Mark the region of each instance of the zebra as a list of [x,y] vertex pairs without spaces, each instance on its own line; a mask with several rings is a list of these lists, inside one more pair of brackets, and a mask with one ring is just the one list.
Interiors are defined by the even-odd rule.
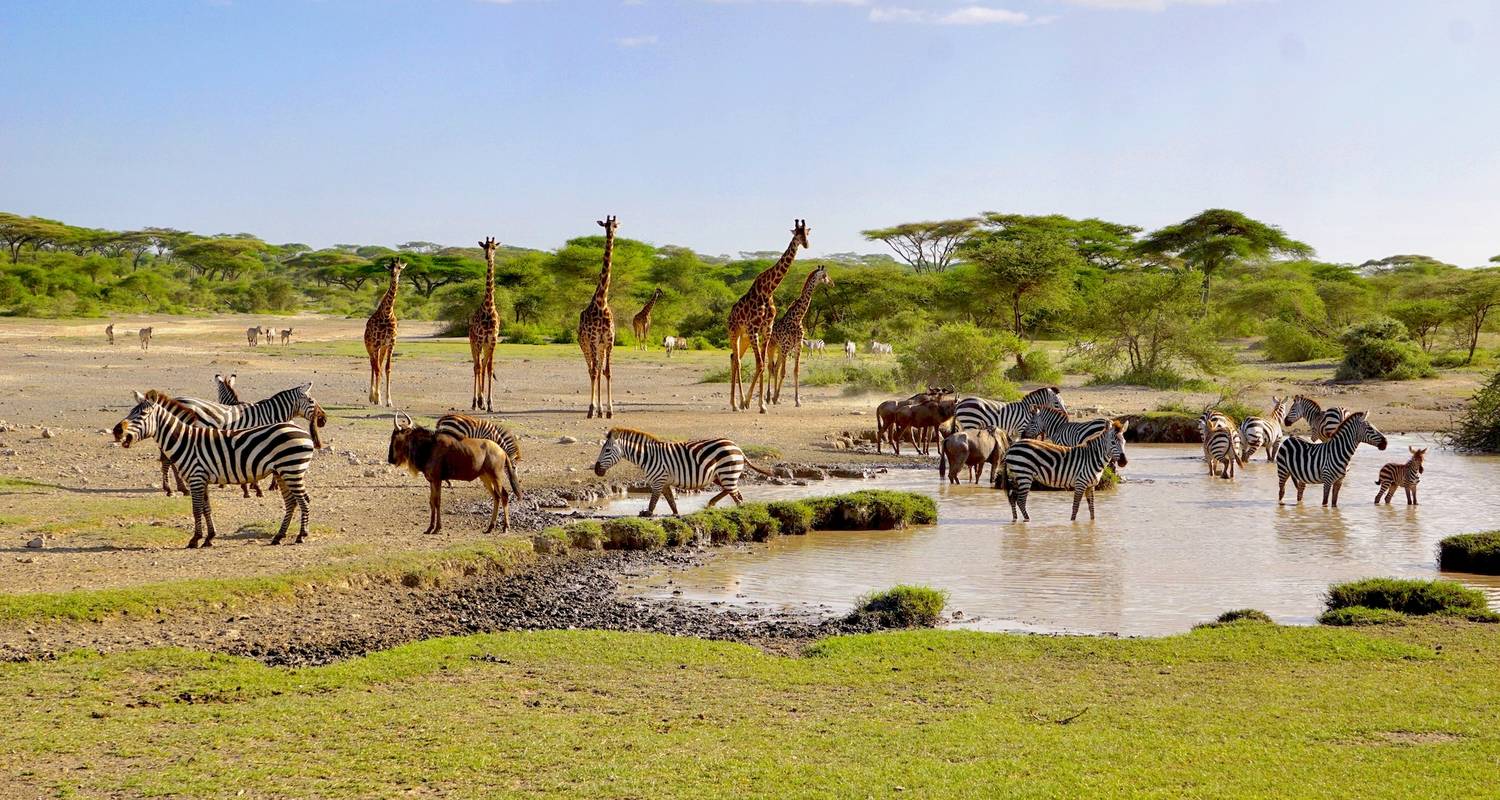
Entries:
[[107,339],[109,345],[115,345],[114,324],[112,323],[105,327],[105,332]]
[[1239,431],[1243,449],[1242,463],[1247,463],[1257,448],[1264,447],[1266,452],[1266,461],[1271,464],[1274,460],[1275,451],[1285,434],[1283,426],[1287,411],[1288,398],[1279,398],[1272,395],[1273,407],[1268,418],[1254,416],[1248,417],[1240,424]]
[[821,339],[804,339],[804,347],[811,353],[819,353],[824,352],[826,345],[825,341]]
[[293,328],[280,329],[280,336],[281,344],[285,345],[288,344],[293,333]]
[[215,378],[216,392],[219,404],[228,405],[244,405],[234,386],[237,374],[231,374],[227,377],[216,373]]
[[300,510],[300,525],[294,544],[305,541],[310,509],[304,480],[316,448],[309,433],[289,422],[238,430],[221,430],[185,424],[180,413],[169,410],[176,401],[153,389],[145,394],[136,391],[137,405],[114,427],[114,439],[127,449],[137,440],[156,438],[163,452],[187,483],[192,500],[195,531],[187,548],[211,547],[215,534],[207,490],[209,483],[248,483],[271,474],[277,476],[285,506],[282,524],[270,544],[279,544],[286,534],[294,511]]
[[1412,457],[1405,463],[1388,463],[1381,467],[1376,483],[1378,487],[1374,501],[1377,505],[1382,502],[1382,494],[1385,503],[1389,504],[1398,486],[1404,489],[1408,505],[1418,505],[1417,490],[1424,468],[1424,460],[1427,448],[1408,447]]
[[501,446],[511,460],[518,462],[521,458],[521,450],[518,439],[512,431],[502,425],[457,413],[442,415],[438,420],[434,430],[435,434],[448,434],[458,439],[473,438],[490,440]]
[[1247,457],[1242,455],[1243,447],[1238,426],[1231,417],[1209,406],[1205,409],[1196,424],[1202,439],[1204,460],[1209,464],[1210,474],[1215,474],[1214,462],[1209,446],[1209,438],[1213,428],[1220,427],[1230,430],[1230,439],[1232,443],[1232,452],[1236,460],[1242,464],[1246,463]]
[[1065,411],[1066,407],[1059,395],[1060,388],[1054,386],[1035,389],[1014,403],[1003,403],[979,397],[968,397],[961,400],[955,405],[954,430],[975,429],[993,426],[1013,439],[1019,438],[1020,431],[1033,406],[1054,406]]
[[140,346],[143,351],[149,350],[149,347],[154,334],[154,327],[142,327],[138,332]]
[[1020,432],[1021,438],[1035,439],[1040,438],[1064,446],[1074,446],[1093,436],[1103,432],[1109,424],[1109,420],[1100,418],[1081,422],[1070,422],[1067,410],[1054,406],[1032,406]]
[[1113,464],[1123,467],[1128,463],[1124,447],[1127,424],[1117,420],[1109,422],[1104,431],[1077,446],[1069,447],[1038,440],[1020,440],[1011,445],[1004,455],[1002,471],[995,481],[996,488],[1005,488],[1015,521],[1018,507],[1023,518],[1028,521],[1027,499],[1033,485],[1074,490],[1071,520],[1076,520],[1081,500],[1087,499],[1091,521],[1095,516],[1094,491],[1106,467]]
[[257,346],[259,343],[259,339],[263,331],[262,327],[256,326],[255,327],[251,327],[246,330],[247,339],[249,346]]
[[1324,442],[1313,442],[1297,437],[1289,437],[1284,440],[1276,455],[1278,486],[1278,505],[1284,505],[1285,484],[1289,478],[1296,488],[1298,504],[1302,501],[1306,483],[1323,483],[1323,505],[1328,507],[1331,493],[1333,507],[1337,507],[1338,494],[1355,450],[1360,443],[1371,444],[1383,452],[1387,446],[1386,437],[1366,419],[1366,412],[1356,412],[1348,415]]
[[[1240,443],[1237,429],[1214,423],[1205,438],[1205,449],[1210,476],[1233,479],[1235,475],[1235,464],[1239,461]],[[1221,474],[1220,464],[1224,466]]]
[[[299,416],[309,420],[309,432],[316,448],[321,449],[323,445],[318,430],[327,424],[326,414],[310,393],[311,382],[278,393],[268,398],[252,403],[231,404],[215,403],[191,397],[177,397],[168,409],[184,423],[228,430],[251,428],[289,421]],[[161,463],[163,488],[167,495],[172,496],[168,483],[169,463],[164,452]],[[258,497],[263,495],[257,481],[242,486],[243,496],[248,497],[250,488],[254,488]],[[185,491],[180,474],[178,480],[179,491]]]
[[869,351],[873,354],[893,354],[893,346],[888,343],[882,343],[872,339],[869,346]]
[[1345,407],[1331,407],[1324,409],[1315,401],[1303,395],[1296,395],[1292,400],[1290,407],[1285,417],[1285,425],[1289,427],[1299,420],[1305,419],[1311,428],[1313,441],[1327,440],[1342,421],[1349,413]]
[[614,465],[623,459],[635,464],[644,471],[652,493],[648,507],[639,514],[644,517],[652,516],[660,498],[664,496],[674,515],[679,515],[673,488],[701,489],[715,483],[722,490],[707,502],[710,508],[727,495],[739,506],[744,500],[737,486],[747,466],[763,475],[774,476],[772,472],[750,462],[740,447],[729,439],[710,439],[681,442],[667,442],[652,434],[630,428],[613,428],[608,432],[593,467],[595,474],[601,477]]
[[857,347],[853,341],[846,340],[844,347],[844,351],[846,360],[855,360],[857,356]]

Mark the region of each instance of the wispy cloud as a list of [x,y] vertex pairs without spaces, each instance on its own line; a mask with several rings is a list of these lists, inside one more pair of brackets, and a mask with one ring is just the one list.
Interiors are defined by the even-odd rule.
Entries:
[[659,36],[652,34],[616,38],[615,42],[619,47],[626,48],[637,48],[653,46],[659,43]]
[[878,7],[870,9],[869,20],[876,23],[898,23],[966,26],[981,25],[1007,25],[1014,26],[1044,24],[1051,21],[1050,17],[1033,17],[1023,12],[978,5],[970,5],[950,10],[915,9],[906,7]]
[[1168,6],[1177,5],[1216,6],[1227,5],[1243,0],[1062,0],[1071,5],[1101,9],[1157,12],[1166,10]]

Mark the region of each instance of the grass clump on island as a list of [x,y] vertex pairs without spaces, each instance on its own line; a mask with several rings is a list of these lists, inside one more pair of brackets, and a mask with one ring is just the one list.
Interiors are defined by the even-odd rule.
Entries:
[[744,541],[765,541],[778,535],[800,535],[812,530],[888,530],[936,522],[936,502],[931,498],[915,493],[884,490],[863,490],[836,496],[708,508],[680,517],[639,518],[633,517],[602,520],[581,520],[544,530],[532,538],[535,550],[546,553],[561,553],[570,550],[641,550],[683,546],[698,541],[722,544]]
[[871,619],[883,628],[935,627],[939,622],[948,600],[948,592],[921,585],[898,585],[887,590],[868,593],[857,599],[851,616],[856,619]]
[[1390,578],[1369,578],[1331,586],[1326,601],[1326,610],[1318,619],[1324,625],[1372,625],[1405,622],[1409,617],[1434,616],[1456,617],[1478,622],[1500,622],[1500,616],[1489,610],[1484,594],[1452,581]]
[[1211,622],[1197,624],[1194,629],[1201,628],[1240,624],[1275,624],[1274,620],[1266,613],[1257,609],[1247,608],[1231,610],[1224,612]]
[[1441,570],[1491,575],[1500,575],[1500,530],[1487,532],[1464,534],[1447,537],[1439,542],[1439,566]]

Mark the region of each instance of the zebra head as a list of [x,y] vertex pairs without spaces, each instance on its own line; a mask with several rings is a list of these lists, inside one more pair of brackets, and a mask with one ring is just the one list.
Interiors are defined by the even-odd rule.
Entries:
[[1065,411],[1055,406],[1042,406],[1034,405],[1029,408],[1028,415],[1023,423],[1020,433],[1020,438],[1027,439],[1033,439],[1039,437],[1043,432],[1053,429],[1058,423],[1066,422],[1068,418]]
[[1321,417],[1321,407],[1314,401],[1302,395],[1295,395],[1291,400],[1290,406],[1284,421],[1287,427],[1300,420],[1305,419],[1316,428],[1317,424],[1313,417]]
[[1368,421],[1367,412],[1361,411],[1352,414],[1346,418],[1345,423],[1354,422],[1357,426],[1355,430],[1355,439],[1357,443],[1363,443],[1373,445],[1379,450],[1384,451],[1388,445],[1388,439],[1373,424]]
[[601,477],[605,475],[609,469],[624,458],[623,448],[615,430],[610,430],[603,443],[593,468],[596,475]]
[[135,441],[153,438],[156,434],[160,423],[160,416],[163,412],[151,396],[136,391],[134,395],[137,402],[130,412],[113,428],[114,439],[124,448],[129,448]]
[[1122,468],[1128,465],[1128,460],[1125,450],[1126,431],[1129,423],[1119,420],[1111,420],[1109,425],[1104,435],[1106,439],[1105,444],[1108,461]]

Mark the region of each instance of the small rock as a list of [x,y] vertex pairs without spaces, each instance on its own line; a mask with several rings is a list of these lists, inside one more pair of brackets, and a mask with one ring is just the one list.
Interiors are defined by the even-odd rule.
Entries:
[[565,435],[560,437],[557,441],[558,444],[576,444],[578,441],[578,439],[572,436]]
[[27,548],[36,549],[41,549],[45,548],[45,540],[43,536],[39,536],[25,543]]
[[378,476],[378,471],[372,468],[368,468],[362,471],[363,477],[369,478]]
[[44,427],[41,431],[41,438],[45,439],[49,439],[54,438],[54,434],[52,430]]

